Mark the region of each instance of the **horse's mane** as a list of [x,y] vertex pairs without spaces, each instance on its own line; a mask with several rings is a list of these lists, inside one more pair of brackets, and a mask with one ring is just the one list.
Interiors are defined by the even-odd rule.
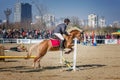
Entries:
[[80,30],[73,30],[71,31],[70,32],[70,33],[75,32]]
[[72,27],[74,28],[71,28],[67,30],[69,33],[77,31],[81,32],[84,31],[76,27]]

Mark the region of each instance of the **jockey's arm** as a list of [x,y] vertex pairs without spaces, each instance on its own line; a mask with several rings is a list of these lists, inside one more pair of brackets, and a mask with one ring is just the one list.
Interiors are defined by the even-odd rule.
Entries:
[[64,26],[60,28],[62,28],[61,31],[62,29],[61,33],[67,35],[68,36],[69,35],[67,31],[66,30],[67,26],[65,24]]
[[68,36],[69,35],[70,35],[66,30],[64,34]]

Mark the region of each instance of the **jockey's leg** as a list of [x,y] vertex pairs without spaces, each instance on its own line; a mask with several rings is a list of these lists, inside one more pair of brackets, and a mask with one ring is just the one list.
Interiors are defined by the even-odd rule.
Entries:
[[64,37],[59,33],[54,33],[54,35],[58,37],[61,41],[60,48],[63,49],[65,48],[64,41],[65,43]]
[[64,40],[64,37],[59,33],[54,33],[54,35],[58,37],[60,40]]
[[64,46],[65,40],[61,40],[60,48],[63,49],[65,49],[65,44]]

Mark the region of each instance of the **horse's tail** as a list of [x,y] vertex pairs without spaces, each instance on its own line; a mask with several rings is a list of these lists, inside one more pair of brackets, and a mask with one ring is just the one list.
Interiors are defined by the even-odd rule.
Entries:
[[32,53],[33,49],[36,49],[39,44],[39,43],[32,45],[29,50],[27,54],[27,57],[24,59],[29,59]]

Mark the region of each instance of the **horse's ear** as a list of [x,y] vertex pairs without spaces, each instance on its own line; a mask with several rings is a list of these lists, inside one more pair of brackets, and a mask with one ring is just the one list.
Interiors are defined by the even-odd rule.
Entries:
[[84,34],[84,31],[83,31],[81,32],[80,33],[80,34]]

